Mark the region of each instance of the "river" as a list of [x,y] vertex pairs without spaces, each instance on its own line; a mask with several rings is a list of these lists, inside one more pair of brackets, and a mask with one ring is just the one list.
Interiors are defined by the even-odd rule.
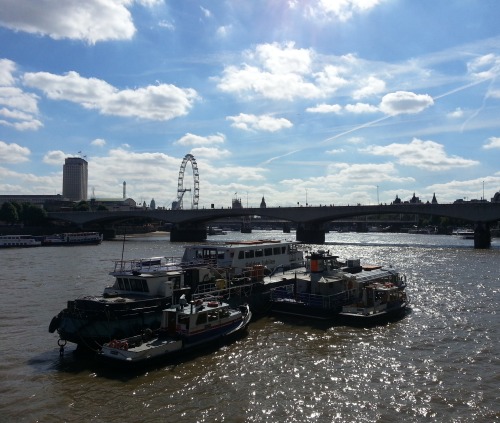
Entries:
[[[99,293],[111,281],[112,260],[123,257],[181,256],[182,244],[168,242],[168,234],[130,237],[126,242],[106,241],[97,246],[51,247],[1,250],[0,301],[0,422],[234,422],[486,422],[500,421],[500,361],[498,340],[500,335],[500,240],[494,239],[490,250],[474,250],[472,241],[449,236],[369,233],[329,233],[322,247],[344,258],[360,257],[363,263],[391,264],[407,276],[412,305],[410,313],[400,321],[368,329],[314,324],[309,321],[269,316],[251,323],[247,336],[229,345],[152,368],[127,373],[107,368],[88,359],[75,357],[69,344],[63,357],[59,357],[58,336],[47,331],[50,321],[72,298]],[[255,231],[251,234],[229,233],[210,240],[262,238],[294,239],[295,233]],[[306,251],[319,246],[302,245]]]

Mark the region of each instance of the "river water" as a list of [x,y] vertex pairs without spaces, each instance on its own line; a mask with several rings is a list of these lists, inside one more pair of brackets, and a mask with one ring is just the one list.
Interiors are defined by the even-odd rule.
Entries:
[[[232,422],[500,422],[500,362],[498,341],[500,334],[500,240],[494,239],[491,250],[473,250],[473,241],[435,235],[329,233],[325,247],[343,258],[360,257],[363,263],[391,264],[407,275],[412,305],[411,311],[403,320],[370,329],[323,325],[281,317],[266,317],[250,324],[248,335],[232,344],[150,368],[128,373],[107,368],[88,359],[75,357],[69,344],[63,357],[58,356],[57,335],[48,333],[49,322],[65,305],[68,299],[102,292],[103,287],[111,282],[112,259],[120,259],[124,245],[124,257],[178,256],[183,252],[182,244],[168,242],[168,234],[131,237],[125,242],[107,241],[98,246],[46,247],[0,251],[0,354],[0,422]],[[251,234],[232,233],[210,238],[215,240],[261,238],[294,239],[294,234],[255,231]]]

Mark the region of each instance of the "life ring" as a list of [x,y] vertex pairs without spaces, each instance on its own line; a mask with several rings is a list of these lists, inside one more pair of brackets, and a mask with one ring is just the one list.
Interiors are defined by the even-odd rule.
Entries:
[[217,307],[219,303],[216,301],[211,301],[207,303],[208,307]]

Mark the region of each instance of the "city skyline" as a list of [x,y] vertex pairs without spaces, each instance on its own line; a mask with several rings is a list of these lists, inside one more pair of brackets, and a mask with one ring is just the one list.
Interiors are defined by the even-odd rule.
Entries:
[[[389,203],[397,197],[406,202],[415,194],[425,203],[435,194],[439,203],[485,198],[488,202],[500,189],[500,122],[498,118],[500,106],[500,34],[496,20],[500,9],[498,2],[379,0],[342,0],[223,2],[196,1],[177,3],[164,0],[100,1],[50,1],[41,9],[35,0],[0,1],[0,194],[62,194],[63,164],[67,157],[84,157],[88,164],[88,198],[120,198],[126,180],[127,196],[142,204],[154,198],[158,207],[170,207],[177,195],[179,170],[186,153],[194,154],[199,170],[199,207],[230,206],[234,192],[250,207],[258,207],[264,195],[268,206]],[[186,188],[194,182],[188,163],[184,180]]]

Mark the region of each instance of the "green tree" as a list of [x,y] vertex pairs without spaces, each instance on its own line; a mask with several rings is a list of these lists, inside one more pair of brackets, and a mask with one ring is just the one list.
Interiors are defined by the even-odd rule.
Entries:
[[90,206],[88,202],[82,200],[73,207],[73,210],[76,211],[88,211],[90,210]]
[[27,225],[32,226],[40,225],[46,223],[47,213],[43,208],[36,206],[32,204],[23,204],[23,211],[22,218],[23,222]]
[[19,214],[17,209],[13,203],[9,202],[4,202],[1,207],[0,210],[0,220],[2,220],[6,222],[11,224],[19,222]]

